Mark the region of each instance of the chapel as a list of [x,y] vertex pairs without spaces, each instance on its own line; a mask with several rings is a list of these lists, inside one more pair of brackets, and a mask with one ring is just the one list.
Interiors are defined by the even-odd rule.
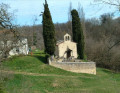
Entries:
[[65,59],[72,58],[77,58],[78,57],[77,52],[77,43],[73,42],[70,35],[67,33],[64,35],[64,40],[57,41],[56,48],[56,53],[55,51],[56,56],[58,56],[60,58],[67,58]]

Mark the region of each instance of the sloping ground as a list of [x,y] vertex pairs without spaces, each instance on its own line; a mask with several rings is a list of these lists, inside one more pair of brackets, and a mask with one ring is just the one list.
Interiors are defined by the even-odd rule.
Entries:
[[74,73],[62,70],[48,65],[44,63],[45,61],[45,55],[43,52],[37,51],[39,52],[35,52],[33,56],[29,56],[15,57],[5,62],[3,62],[1,67],[0,68],[1,73],[0,73],[5,89],[8,93],[119,93],[120,89],[119,90],[120,84],[120,74],[115,74],[108,70],[100,68],[97,68],[97,75],[81,74]]

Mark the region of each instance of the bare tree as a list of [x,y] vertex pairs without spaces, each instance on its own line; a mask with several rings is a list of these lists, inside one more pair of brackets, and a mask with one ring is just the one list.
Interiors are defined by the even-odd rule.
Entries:
[[83,21],[85,24],[85,14],[83,8],[79,2],[78,5],[78,13],[82,23]]
[[85,31],[86,33],[85,29],[86,31],[85,24],[85,14],[83,8],[79,2],[78,4],[78,12],[79,16],[82,26],[84,34],[85,39],[86,38],[86,34]]
[[71,1],[69,5],[68,16],[68,21],[72,21],[71,10],[72,12],[72,3]]
[[[120,0],[95,0],[94,1],[98,3],[96,4],[107,4],[112,6],[117,7],[117,8],[120,13]],[[107,51],[109,51],[114,48],[114,47],[120,43],[120,40],[117,40],[117,41],[113,43],[109,48],[108,46],[109,50]]]
[[35,26],[38,19],[37,20],[37,16],[34,16],[33,19],[33,24],[32,29],[33,27],[32,34],[32,45],[36,46],[37,42],[37,32],[35,30]]
[[105,3],[103,4],[108,4],[114,6],[118,6],[116,7],[120,8],[120,0],[93,0],[96,2],[100,2],[98,3],[102,4]]
[[3,58],[7,58],[10,50],[17,44],[14,43],[16,43],[19,37],[19,35],[17,31],[17,26],[13,24],[13,14],[8,12],[8,10],[10,7],[6,4],[2,4],[4,3],[0,4],[0,54],[1,60]]

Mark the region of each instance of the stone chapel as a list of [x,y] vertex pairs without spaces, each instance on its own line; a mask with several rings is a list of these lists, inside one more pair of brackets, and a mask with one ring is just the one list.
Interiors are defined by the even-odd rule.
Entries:
[[56,53],[55,51],[56,56],[58,56],[60,58],[67,58],[67,59],[71,57],[73,58],[77,58],[78,57],[77,54],[77,43],[73,42],[72,43],[71,37],[67,32],[64,36],[64,40],[57,41],[56,48]]

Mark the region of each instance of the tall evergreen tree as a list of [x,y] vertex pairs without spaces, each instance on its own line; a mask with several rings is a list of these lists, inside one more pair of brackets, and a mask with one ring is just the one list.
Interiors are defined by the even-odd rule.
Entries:
[[43,17],[43,35],[45,48],[45,52],[51,55],[53,55],[55,51],[55,46],[56,42],[55,37],[55,30],[54,25],[52,21],[52,19],[48,6],[47,1],[45,0],[44,10]]
[[75,9],[71,11],[72,19],[72,29],[73,37],[73,41],[77,43],[77,52],[79,56],[78,57],[78,58],[83,59],[84,59],[85,54],[84,53],[84,38],[82,26],[80,20],[78,13]]

